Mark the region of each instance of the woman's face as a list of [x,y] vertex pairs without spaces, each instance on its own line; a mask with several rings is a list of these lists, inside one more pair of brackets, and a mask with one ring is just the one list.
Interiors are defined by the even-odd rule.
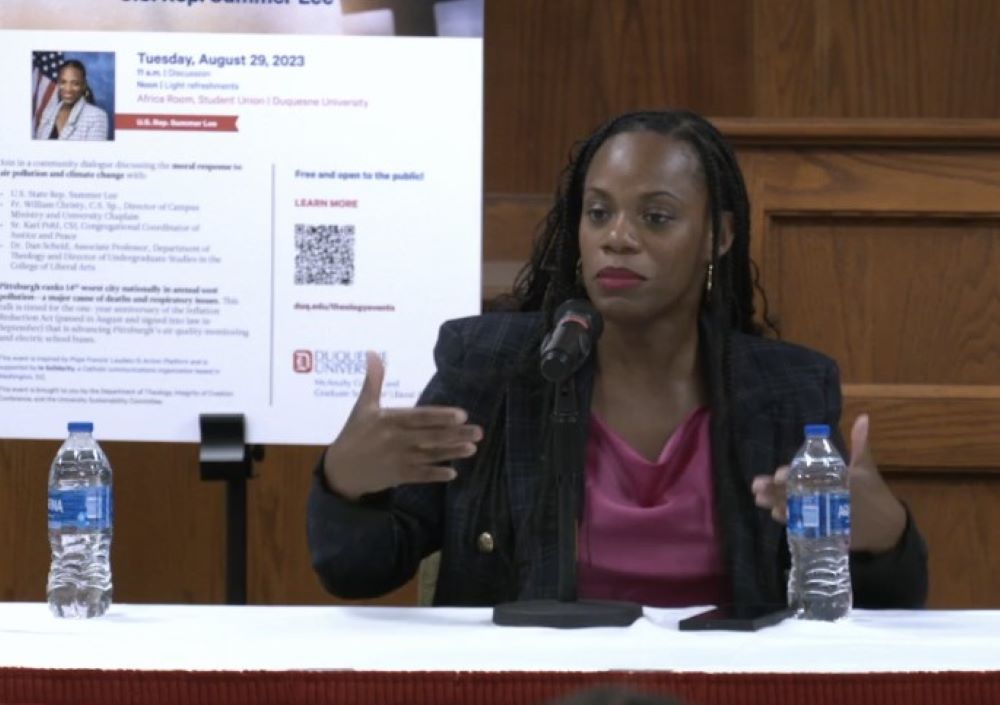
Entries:
[[71,105],[76,103],[84,93],[86,89],[86,85],[83,73],[78,69],[72,66],[66,66],[60,70],[58,78],[58,87],[60,99],[63,103]]
[[582,276],[589,298],[606,319],[641,323],[698,310],[711,254],[711,229],[706,188],[697,152],[689,144],[649,130],[619,133],[606,141],[595,154],[585,178],[579,234]]

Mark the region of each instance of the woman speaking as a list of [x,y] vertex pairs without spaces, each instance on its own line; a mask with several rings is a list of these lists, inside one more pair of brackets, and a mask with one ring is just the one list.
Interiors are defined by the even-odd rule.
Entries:
[[[352,414],[320,463],[310,498],[308,528],[314,566],[328,590],[347,598],[381,595],[411,579],[424,555],[442,550],[436,604],[477,605],[555,597],[558,572],[553,480],[546,444],[547,385],[539,375],[539,347],[567,299],[587,299],[603,317],[604,331],[590,360],[578,373],[583,423],[577,438],[586,465],[576,537],[579,593],[582,598],[626,600],[659,607],[784,601],[788,553],[784,533],[784,488],[788,463],[800,443],[803,424],[820,422],[839,428],[841,403],[836,363],[816,351],[764,337],[755,315],[749,208],[743,176],[729,146],[713,125],[691,112],[628,113],[607,123],[578,147],[528,264],[517,281],[507,310],[445,323],[436,350],[437,372],[414,409],[381,409],[379,399],[383,368],[377,355],[369,356],[368,375]],[[884,482],[868,449],[868,418],[864,414],[853,424],[849,472],[852,507],[851,567],[855,604],[863,607],[922,606],[927,592],[926,548],[909,513]]]

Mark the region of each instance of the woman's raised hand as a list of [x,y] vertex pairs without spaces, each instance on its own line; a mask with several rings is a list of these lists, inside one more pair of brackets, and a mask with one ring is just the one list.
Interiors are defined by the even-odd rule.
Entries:
[[353,501],[363,495],[406,483],[445,482],[454,479],[455,471],[450,467],[438,464],[474,455],[483,432],[481,427],[467,423],[468,414],[458,407],[426,406],[411,408],[381,408],[380,400],[385,368],[378,354],[368,350],[366,354],[367,368],[364,383],[351,413],[339,435],[326,450],[323,469],[328,488]]
[[[851,430],[851,453],[848,468],[848,479],[851,497],[851,549],[855,551],[881,552],[889,550],[896,545],[906,528],[906,510],[892,492],[882,477],[873,458],[869,441],[869,418],[866,413],[856,418]],[[769,510],[774,520],[786,523],[786,487],[789,470],[788,465],[779,467],[773,475],[756,476],[751,483],[757,506]]]

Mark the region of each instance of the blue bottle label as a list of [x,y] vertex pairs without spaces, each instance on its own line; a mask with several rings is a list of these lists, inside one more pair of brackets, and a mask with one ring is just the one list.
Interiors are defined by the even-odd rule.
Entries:
[[57,530],[65,528],[71,528],[95,531],[110,529],[112,525],[113,513],[111,488],[106,486],[68,489],[50,489],[48,495],[48,528]]
[[850,535],[850,497],[848,492],[839,491],[837,492],[817,493],[789,496],[787,502],[788,516],[787,531],[792,536],[811,539]]

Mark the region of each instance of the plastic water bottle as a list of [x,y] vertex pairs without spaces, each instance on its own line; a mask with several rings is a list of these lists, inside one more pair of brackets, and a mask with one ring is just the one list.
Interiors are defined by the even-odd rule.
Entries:
[[48,531],[52,557],[47,587],[48,603],[53,614],[60,617],[88,618],[103,615],[111,604],[112,582],[110,563],[110,549],[112,534],[112,472],[106,456],[92,435],[93,423],[75,422],[68,425],[69,436],[59,449],[50,469],[48,489]]
[[847,481],[847,468],[842,458],[830,440],[830,430],[828,425],[806,425],[805,441],[791,463],[787,485],[788,535],[791,563],[788,585],[788,600],[799,618],[832,621],[847,617],[852,605],[852,592],[849,566],[850,502]]

